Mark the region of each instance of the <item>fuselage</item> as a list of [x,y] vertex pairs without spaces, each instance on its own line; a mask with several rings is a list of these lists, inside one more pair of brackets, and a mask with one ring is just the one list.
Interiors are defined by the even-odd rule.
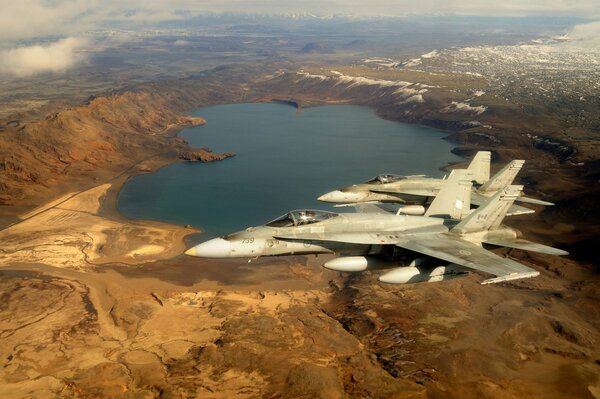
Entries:
[[[375,178],[368,182],[357,184],[327,193],[317,198],[321,201],[338,204],[358,203],[375,201],[380,202],[397,202],[409,204],[424,204],[429,196],[435,196],[445,180],[420,176],[402,176],[401,179],[389,182],[383,182],[379,181]],[[413,191],[416,194],[406,194]]]
[[[401,179],[387,183],[382,183],[375,178],[368,182],[354,185],[329,192],[319,197],[320,201],[341,205],[368,203],[397,203],[405,205],[426,205],[429,199],[435,197],[438,193],[445,180],[420,176],[402,176]],[[480,206],[493,196],[497,191],[485,191],[476,186],[472,186],[471,205]],[[534,210],[518,205],[512,205],[507,216],[533,213]],[[527,202],[544,205],[552,205],[552,203],[520,197]]]
[[[330,253],[337,253],[363,255],[370,254],[382,254],[394,247],[393,243],[403,237],[447,233],[457,222],[441,218],[403,215],[369,214],[349,213],[337,214],[321,212],[330,216],[323,220],[305,224],[297,224],[277,226],[284,217],[262,226],[253,227],[202,243],[185,252],[189,255],[213,258],[251,258],[265,256]],[[365,234],[369,234],[370,244],[362,243]],[[487,237],[473,237],[473,241],[482,241]],[[513,236],[512,230],[501,234]],[[343,234],[343,240],[338,239]],[[312,238],[305,238],[308,234]]]

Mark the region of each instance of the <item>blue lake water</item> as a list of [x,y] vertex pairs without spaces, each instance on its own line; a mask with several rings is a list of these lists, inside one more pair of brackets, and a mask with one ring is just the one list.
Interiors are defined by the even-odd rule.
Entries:
[[[206,125],[185,128],[180,134],[194,147],[208,147],[217,152],[234,151],[236,157],[213,163],[178,163],[167,166],[154,173],[135,176],[125,184],[119,196],[118,207],[123,216],[133,219],[153,219],[184,225],[189,224],[205,230],[205,239],[267,222],[292,209],[305,208],[329,210],[339,210],[316,200],[320,194],[351,184],[364,181],[380,173],[444,175],[438,167],[460,159],[451,153],[452,145],[441,138],[445,133],[435,129],[384,120],[376,116],[370,108],[345,105],[326,106],[304,109],[300,112],[288,105],[269,103],[251,103],[212,106],[199,109],[191,114],[207,119]],[[342,208],[346,213],[352,209]]]

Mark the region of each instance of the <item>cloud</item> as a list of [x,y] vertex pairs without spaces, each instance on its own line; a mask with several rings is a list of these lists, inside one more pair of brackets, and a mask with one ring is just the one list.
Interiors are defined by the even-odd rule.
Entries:
[[166,10],[147,10],[145,9],[141,10],[138,9],[134,10],[118,10],[106,17],[106,20],[112,22],[130,22],[142,24],[149,24],[157,22],[182,20],[186,18],[182,15],[179,15],[172,11]]
[[597,21],[589,23],[576,25],[572,30],[565,35],[565,38],[571,41],[572,43],[582,45],[587,47],[588,46],[600,47],[600,21]]
[[0,38],[5,42],[54,35],[63,36],[70,35],[95,26],[98,21],[94,12],[96,1],[66,0],[47,1],[43,0],[19,0],[17,1],[3,2],[0,14]]
[[25,77],[47,72],[58,73],[64,72],[79,63],[85,60],[85,56],[79,51],[88,43],[83,39],[70,37],[62,39],[48,45],[36,45],[16,48],[0,52],[0,72],[6,73],[18,77]]

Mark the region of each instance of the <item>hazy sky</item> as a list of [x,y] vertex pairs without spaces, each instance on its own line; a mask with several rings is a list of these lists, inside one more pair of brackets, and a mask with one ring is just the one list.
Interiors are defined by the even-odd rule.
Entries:
[[[449,13],[491,15],[518,15],[548,13],[570,13],[582,15],[587,15],[591,12],[598,14],[600,7],[600,2],[596,0],[504,0],[500,1],[482,0],[373,0],[369,1],[349,0],[326,0],[322,1],[306,0],[255,0],[245,1],[225,0],[202,2],[204,6],[211,9],[221,11],[225,10],[230,11],[234,10],[249,12],[305,12],[318,14],[347,13],[358,15],[404,15],[408,13]],[[198,2],[190,1],[176,1],[176,3],[187,4],[191,9],[195,3],[197,9]]]
[[48,35],[69,36],[85,30],[97,28],[112,21],[129,21],[133,24],[156,21],[180,19],[183,12],[190,15],[206,12],[295,13],[311,13],[319,15],[336,14],[351,14],[357,16],[422,14],[461,14],[498,16],[503,15],[546,15],[577,16],[596,19],[600,19],[600,0],[411,0],[386,1],[382,0],[361,1],[357,0],[325,0],[321,1],[309,0],[210,0],[206,1],[180,0],[0,0],[0,41],[5,42]]
[[[84,59],[80,51],[90,44],[84,37],[83,32],[109,26],[114,22],[133,30],[139,27],[151,27],[155,22],[180,20],[208,12],[268,13],[272,14],[295,13],[322,15],[342,14],[358,17],[448,14],[494,16],[525,16],[532,15],[587,17],[590,21],[574,28],[569,34],[572,38],[595,43],[600,35],[600,20],[600,0],[399,0],[395,1],[373,0],[247,0],[86,0],[0,0],[0,74],[5,73],[21,78],[40,73],[65,71]],[[50,37],[51,41],[40,39]]]

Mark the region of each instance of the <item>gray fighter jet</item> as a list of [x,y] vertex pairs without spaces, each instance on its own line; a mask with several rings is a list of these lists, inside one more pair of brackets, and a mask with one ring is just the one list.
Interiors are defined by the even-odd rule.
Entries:
[[424,216],[393,214],[384,211],[376,213],[336,213],[313,210],[298,210],[290,212],[262,226],[254,227],[202,243],[186,251],[187,255],[214,258],[253,258],[264,256],[304,254],[338,253],[344,256],[323,264],[329,269],[348,272],[396,267],[379,277],[380,281],[390,283],[410,283],[420,281],[438,281],[466,275],[469,270],[473,269],[496,276],[482,282],[485,284],[537,276],[538,272],[510,259],[501,257],[485,249],[484,245],[515,248],[556,255],[567,255],[565,251],[521,239],[519,231],[500,225],[508,210],[520,192],[523,186],[509,186],[500,191],[481,207],[469,213],[472,177],[468,170],[455,170],[446,180]]
[[[337,206],[352,205],[360,203],[399,203],[404,205],[401,209],[402,213],[413,215],[422,215],[425,211],[424,206],[429,198],[435,197],[443,184],[444,180],[421,175],[407,176],[384,174],[375,177],[364,183],[354,185],[327,193],[317,198],[322,201],[337,204]],[[490,159],[491,155],[489,151],[479,151],[471,162],[467,170],[472,173],[474,185],[471,200],[471,205],[480,206],[500,190],[511,184],[523,165],[525,161],[521,160],[512,161],[490,179]],[[512,205],[506,216],[534,213],[534,210],[517,205]],[[542,205],[553,205],[552,203],[526,197],[519,196],[516,200],[521,202]]]

